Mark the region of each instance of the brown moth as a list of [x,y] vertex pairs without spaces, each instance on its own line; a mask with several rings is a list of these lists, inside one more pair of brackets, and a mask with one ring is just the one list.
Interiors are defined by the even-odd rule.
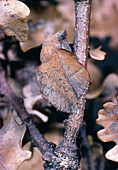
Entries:
[[52,104],[55,107],[61,111],[69,113],[76,113],[78,108],[78,99],[85,93],[88,88],[90,80],[89,74],[86,68],[81,64],[77,61],[77,58],[75,54],[71,53],[71,50],[66,40],[67,35],[66,31],[62,31],[52,35],[48,36],[45,41],[42,48],[41,55],[41,59],[42,65],[37,68],[37,78],[40,83],[41,88],[41,92],[45,100]]

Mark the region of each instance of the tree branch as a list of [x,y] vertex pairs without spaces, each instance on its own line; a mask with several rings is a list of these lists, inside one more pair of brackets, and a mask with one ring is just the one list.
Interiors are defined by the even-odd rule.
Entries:
[[23,101],[22,99],[16,96],[7,82],[6,78],[5,77],[5,73],[1,66],[0,67],[0,93],[6,96],[6,97],[16,111],[20,117],[23,123],[27,126],[30,133],[33,144],[40,150],[42,154],[46,153],[47,151],[52,152],[52,151],[55,147],[56,146],[52,143],[48,143],[47,141],[39,131],[36,127],[31,118],[27,112],[24,106]]
[[[4,74],[4,72],[1,67],[0,72],[0,92],[5,95],[14,108],[17,112],[26,126],[27,126],[31,135],[32,140],[35,146],[41,151],[43,155],[43,159],[44,159],[46,163],[44,165],[45,169],[49,170],[52,169],[54,170],[59,169],[70,169],[74,170],[78,169],[78,168],[80,164],[80,158],[78,154],[78,148],[76,145],[76,139],[79,131],[82,124],[85,104],[85,95],[81,96],[78,101],[78,107],[77,114],[71,114],[70,112],[69,118],[64,122],[65,124],[65,132],[63,141],[60,146],[56,149],[55,150],[55,145],[52,143],[48,143],[47,141],[38,130],[33,123],[26,110],[21,99],[16,96],[8,84],[6,80]],[[86,66],[87,53],[88,49],[89,29],[90,22],[91,0],[75,0],[75,9],[76,19],[75,34],[74,51],[76,54],[79,62]]]
[[[64,169],[78,169],[78,168],[80,164],[80,158],[78,154],[78,149],[76,145],[76,139],[79,131],[82,124],[84,111],[85,105],[85,95],[83,95],[79,98],[78,103],[78,107],[77,114],[74,114],[70,113],[69,118],[64,122],[65,124],[65,132],[63,141],[59,147],[54,151],[54,153],[56,156],[54,157],[55,161],[54,160],[55,167],[61,168]],[[74,51],[76,54],[79,62],[86,66],[87,62],[88,49],[89,33],[90,18],[91,10],[91,0],[75,0],[75,15],[76,19],[75,30],[75,34]]]
[[75,4],[75,36],[74,47],[74,51],[77,57],[79,62],[85,66],[86,66],[88,53],[88,49],[89,35],[90,20],[91,8],[91,1],[93,0],[74,0]]

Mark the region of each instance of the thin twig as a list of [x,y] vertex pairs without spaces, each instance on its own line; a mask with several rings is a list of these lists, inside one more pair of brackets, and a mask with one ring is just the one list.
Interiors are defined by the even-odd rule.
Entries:
[[5,77],[5,73],[3,69],[2,68],[1,66],[0,69],[0,93],[6,96],[6,97],[16,111],[20,117],[23,123],[27,126],[30,133],[33,144],[39,149],[42,153],[43,154],[49,150],[51,150],[55,145],[51,143],[48,143],[47,141],[39,131],[36,127],[31,118],[27,112],[24,106],[23,101],[21,98],[17,97],[15,93],[12,90],[7,81]]

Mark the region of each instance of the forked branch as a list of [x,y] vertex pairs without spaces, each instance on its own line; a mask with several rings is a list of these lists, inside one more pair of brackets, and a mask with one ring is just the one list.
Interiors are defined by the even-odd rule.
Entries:
[[7,81],[5,77],[5,73],[3,69],[2,70],[2,66],[0,66],[0,93],[6,96],[6,97],[16,111],[20,117],[23,123],[27,126],[30,133],[33,144],[40,150],[42,154],[43,154],[49,150],[49,152],[51,151],[52,153],[52,148],[55,148],[55,145],[51,143],[48,143],[46,140],[36,127],[31,118],[27,112],[24,106],[23,101],[21,98],[17,97],[15,93],[12,90]]
[[[84,112],[85,104],[85,95],[83,95],[79,98],[78,105],[78,109],[76,114],[74,114],[70,113],[69,118],[64,122],[65,124],[65,132],[63,141],[61,144],[54,152],[56,156],[54,158],[55,162],[54,160],[55,167],[67,169],[78,169],[78,168],[80,164],[80,158],[78,154],[78,149],[76,145],[76,140],[77,136],[82,124]],[[75,0],[75,15],[76,19],[75,30],[75,34],[74,51],[76,54],[79,62],[83,64],[86,68],[87,62],[88,49],[89,33],[90,18],[91,10],[91,0]]]
[[[17,112],[21,118],[23,122],[28,128],[31,135],[32,140],[35,146],[41,151],[43,155],[43,159],[44,159],[46,163],[44,165],[46,170],[47,169],[54,169],[52,170],[61,169],[78,169],[80,164],[80,158],[78,154],[77,155],[78,149],[76,145],[76,139],[79,131],[82,124],[84,111],[85,103],[85,95],[82,95],[78,100],[78,109],[76,114],[72,113],[70,113],[69,118],[64,122],[65,124],[65,132],[63,140],[60,146],[56,149],[55,150],[55,145],[52,143],[48,143],[46,140],[38,130],[35,126],[28,114],[25,108],[21,99],[16,96],[12,90],[7,82],[3,69],[0,66],[0,92],[5,95],[14,108]],[[76,15],[75,33],[74,52],[76,53],[78,60],[81,64],[82,63],[86,68],[87,60],[89,33],[90,18],[91,8],[91,0],[75,0],[75,17]]]

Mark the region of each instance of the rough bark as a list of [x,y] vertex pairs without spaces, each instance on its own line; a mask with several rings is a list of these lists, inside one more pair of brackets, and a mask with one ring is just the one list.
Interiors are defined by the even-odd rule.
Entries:
[[[64,121],[65,125],[65,131],[63,140],[60,146],[56,149],[55,150],[55,145],[51,143],[48,143],[44,137],[40,133],[33,123],[26,110],[21,99],[16,96],[8,84],[5,78],[4,73],[1,66],[0,73],[0,92],[6,96],[10,102],[21,118],[23,122],[28,128],[31,135],[32,140],[35,146],[42,152],[45,162],[44,166],[46,170],[51,169],[55,170],[58,169],[68,169],[75,170],[79,168],[80,162],[80,157],[78,153],[78,148],[76,145],[76,140],[78,135],[78,131],[80,130],[82,124],[84,111],[85,103],[85,95],[81,96],[79,99],[78,110],[76,114],[74,114],[70,113],[68,119]],[[76,54],[79,62],[86,66],[87,62],[88,45],[89,35],[90,16],[91,10],[91,0],[75,0],[75,14],[76,19],[75,30],[75,34],[74,51]]]
[[[82,95],[79,99],[78,110],[76,114],[71,114],[70,112],[69,118],[64,122],[65,124],[65,131],[64,138],[60,146],[54,151],[54,155],[52,160],[53,164],[53,169],[78,169],[80,164],[80,158],[78,153],[78,149],[76,143],[77,136],[82,124],[84,112],[85,104],[86,98],[85,100],[85,95]],[[74,51],[77,56],[79,62],[83,64],[86,68],[87,64],[88,49],[89,33],[90,18],[91,10],[91,0],[75,0],[75,17],[76,21],[75,26],[75,34]],[[49,166],[45,166],[45,169],[48,169]]]

